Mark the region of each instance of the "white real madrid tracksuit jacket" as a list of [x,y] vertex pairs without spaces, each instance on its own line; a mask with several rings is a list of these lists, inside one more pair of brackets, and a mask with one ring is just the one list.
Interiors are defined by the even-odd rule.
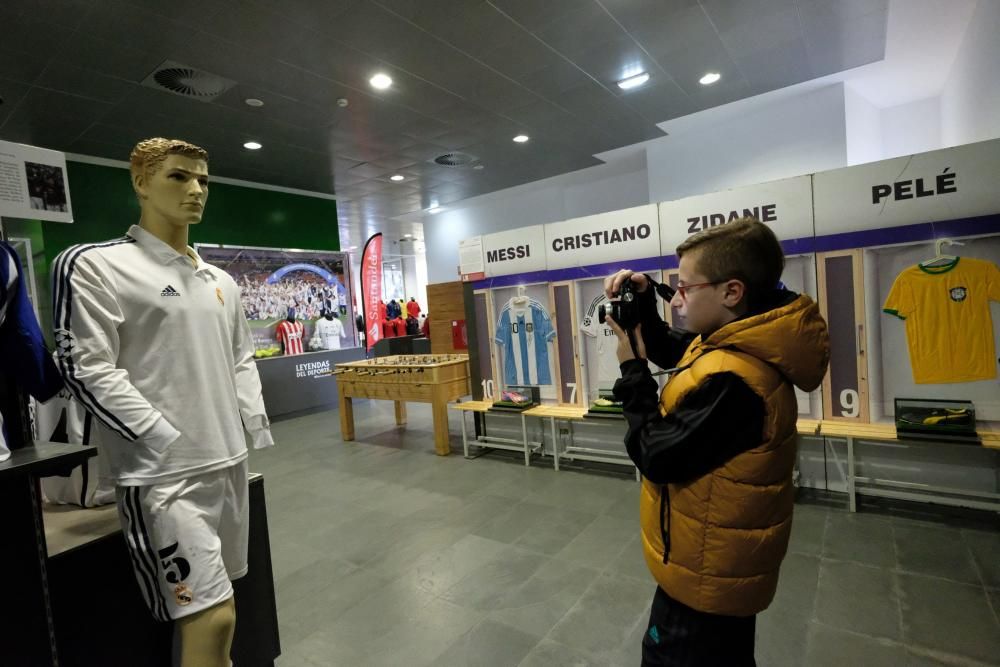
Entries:
[[273,445],[253,355],[254,346],[235,282],[227,273],[202,261],[192,249],[186,257],[140,227],[132,226],[124,238],[101,243],[75,246],[58,255],[53,271],[54,327],[58,361],[69,390],[99,421],[98,442],[105,460],[101,471],[116,485],[129,486],[156,484],[185,478],[234,465],[248,456],[243,431],[245,426],[256,449]]

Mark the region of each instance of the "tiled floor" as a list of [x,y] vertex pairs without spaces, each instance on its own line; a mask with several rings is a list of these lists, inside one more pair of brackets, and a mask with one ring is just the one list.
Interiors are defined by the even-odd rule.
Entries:
[[[636,665],[654,586],[643,561],[638,540],[637,483],[628,475],[553,470],[540,464],[526,470],[517,457],[489,456],[472,461],[434,456],[429,409],[412,404],[406,429],[393,426],[391,403],[358,401],[355,408],[358,442],[341,442],[336,411],[275,423],[274,432],[280,447],[251,454],[251,469],[265,475],[283,654],[278,665],[312,667],[334,665],[534,665]],[[856,514],[814,503],[797,505],[790,551],[784,562],[776,601],[758,618],[757,659],[759,665],[1000,665],[1000,524],[905,517],[870,511]]]

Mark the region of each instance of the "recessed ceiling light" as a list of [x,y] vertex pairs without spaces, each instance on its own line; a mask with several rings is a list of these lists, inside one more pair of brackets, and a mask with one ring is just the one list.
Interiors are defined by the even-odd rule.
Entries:
[[524,134],[520,134],[514,137],[513,136],[513,141],[517,143],[524,143],[529,141],[530,137]]
[[245,149],[252,150],[258,150],[262,148],[262,144],[258,142],[254,141],[248,141],[243,144]]
[[483,164],[477,164],[473,166],[474,171],[475,170],[482,170],[485,168]]
[[626,90],[632,89],[643,85],[650,80],[649,74],[645,72],[641,72],[632,76],[630,76],[618,81],[617,84],[621,89]]
[[370,80],[370,84],[375,88],[379,90],[384,90],[388,88],[392,85],[392,78],[383,73],[377,73]]
[[398,182],[404,180],[405,176],[398,174],[396,174],[392,176],[391,175],[390,180]]
[[255,98],[249,98],[245,99],[245,104],[252,107],[260,107],[264,106],[264,102],[262,100]]
[[708,72],[698,80],[703,85],[710,85],[715,83],[721,79],[721,75],[717,72]]
[[408,233],[406,234],[404,234],[404,238],[411,238],[412,236],[412,234]]
[[428,209],[427,210],[428,213],[432,214],[436,214],[442,211],[443,209],[442,207],[436,206]]

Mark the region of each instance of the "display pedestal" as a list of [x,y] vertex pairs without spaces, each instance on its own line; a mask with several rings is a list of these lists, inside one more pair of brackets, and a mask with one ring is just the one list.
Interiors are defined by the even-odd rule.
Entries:
[[0,502],[4,515],[4,545],[0,552],[0,571],[7,574],[6,588],[9,604],[0,605],[0,625],[3,629],[2,663],[14,665],[48,666],[60,664],[56,651],[55,626],[50,601],[50,587],[46,541],[41,510],[40,477],[65,471],[83,463],[97,452],[93,448],[59,443],[38,443],[13,451],[10,458],[0,464]]
[[[171,667],[174,624],[155,621],[146,606],[135,578],[123,534],[115,521],[105,534],[95,538],[93,534],[85,536],[83,541],[48,559],[49,586],[60,666],[145,667]],[[280,649],[263,480],[260,475],[252,474],[249,485],[249,525],[248,574],[234,583],[237,621],[232,651],[233,662],[240,667],[271,667],[280,653]],[[72,516],[60,516],[60,523],[72,525]],[[85,514],[96,510],[80,509],[69,512]],[[51,664],[39,662],[15,662],[9,664]]]

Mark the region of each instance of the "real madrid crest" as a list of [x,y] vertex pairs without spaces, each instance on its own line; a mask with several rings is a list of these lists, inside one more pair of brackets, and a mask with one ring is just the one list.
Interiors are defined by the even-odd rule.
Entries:
[[967,297],[967,288],[961,286],[959,287],[951,288],[949,293],[952,300],[956,302],[960,302],[964,301]]

